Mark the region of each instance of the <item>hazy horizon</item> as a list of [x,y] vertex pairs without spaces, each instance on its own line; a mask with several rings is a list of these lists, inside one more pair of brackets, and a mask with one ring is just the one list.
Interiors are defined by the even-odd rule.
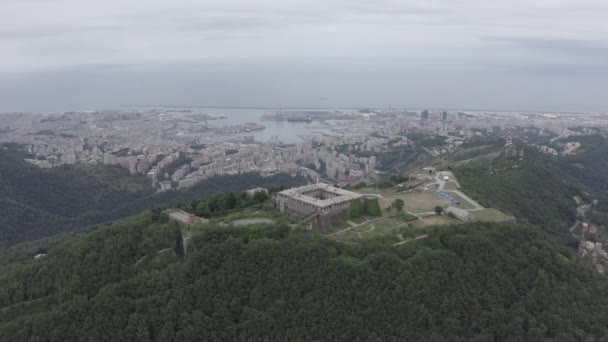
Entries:
[[605,22],[608,5],[598,0],[543,1],[534,4],[521,0],[506,3],[494,1],[480,3],[472,0],[396,1],[384,0],[372,3],[361,1],[229,1],[148,1],[88,3],[74,0],[29,1],[7,0],[0,14],[0,47],[4,53],[0,71],[0,111],[50,111],[82,110],[141,104],[188,106],[385,108],[389,107],[455,109],[605,112],[608,105],[603,89],[608,70],[608,26]]

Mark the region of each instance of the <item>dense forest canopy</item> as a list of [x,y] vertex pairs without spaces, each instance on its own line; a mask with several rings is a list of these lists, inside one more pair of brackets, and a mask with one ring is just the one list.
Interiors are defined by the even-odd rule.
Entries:
[[567,227],[576,220],[576,205],[572,197],[581,194],[580,190],[536,161],[524,160],[515,167],[506,163],[502,164],[495,161],[493,173],[490,171],[486,162],[473,162],[454,168],[455,173],[465,192],[479,201],[483,205],[490,207],[495,207],[510,213],[521,219],[525,219],[559,236],[567,237]]
[[136,340],[413,340],[455,341],[474,340],[595,340],[608,335],[608,327],[601,312],[608,306],[608,284],[604,278],[581,265],[573,250],[558,243],[548,234],[530,225],[502,226],[483,223],[432,229],[431,238],[396,247],[372,242],[356,245],[339,244],[307,233],[289,232],[289,228],[280,224],[254,228],[207,227],[201,235],[195,236],[183,261],[174,255],[176,225],[156,209],[136,217],[77,237],[64,236],[64,240],[49,247],[47,256],[36,260],[20,256],[44,245],[44,240],[15,248],[0,256],[0,281],[8,286],[0,287],[0,340],[111,340],[115,339]]
[[563,144],[569,142],[579,142],[582,146],[578,149],[575,154],[551,159],[550,162],[561,171],[569,176],[577,179],[590,190],[596,192],[608,192],[608,186],[607,176],[608,164],[608,144],[602,135],[588,135],[584,136],[574,136],[558,140],[555,144]]

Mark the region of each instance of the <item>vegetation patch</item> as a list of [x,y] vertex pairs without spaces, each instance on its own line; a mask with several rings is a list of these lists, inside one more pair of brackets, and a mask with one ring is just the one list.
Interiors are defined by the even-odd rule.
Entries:
[[476,220],[482,221],[495,222],[493,221],[504,219],[508,216],[495,209],[487,208],[482,210],[472,212],[472,213],[475,217]]
[[397,220],[404,222],[409,222],[414,221],[418,219],[419,218],[414,215],[413,215],[405,213],[401,213],[394,216]]

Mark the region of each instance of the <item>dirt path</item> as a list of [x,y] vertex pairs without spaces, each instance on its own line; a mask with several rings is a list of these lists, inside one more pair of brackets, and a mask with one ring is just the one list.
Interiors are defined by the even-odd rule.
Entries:
[[244,226],[253,224],[266,223],[274,223],[274,220],[266,218],[249,218],[245,219],[238,219],[231,222],[234,226]]
[[411,241],[423,239],[428,237],[428,235],[423,235],[421,236],[415,237],[414,239],[410,239],[406,240],[393,244],[393,246],[396,246],[404,244]]

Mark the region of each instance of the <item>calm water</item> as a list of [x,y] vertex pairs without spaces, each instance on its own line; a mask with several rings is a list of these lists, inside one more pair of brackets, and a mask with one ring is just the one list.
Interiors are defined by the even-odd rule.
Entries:
[[236,109],[214,108],[197,108],[192,111],[198,113],[212,115],[226,115],[227,119],[209,120],[208,122],[209,126],[213,126],[234,125],[248,123],[255,123],[266,126],[265,130],[236,134],[233,136],[244,135],[252,136],[259,141],[266,142],[274,136],[278,136],[284,143],[297,143],[302,141],[297,135],[319,135],[323,133],[331,133],[331,131],[326,129],[306,128],[306,126],[318,126],[318,122],[307,123],[301,122],[273,121],[260,121],[261,116],[267,112],[267,110],[261,109]]

